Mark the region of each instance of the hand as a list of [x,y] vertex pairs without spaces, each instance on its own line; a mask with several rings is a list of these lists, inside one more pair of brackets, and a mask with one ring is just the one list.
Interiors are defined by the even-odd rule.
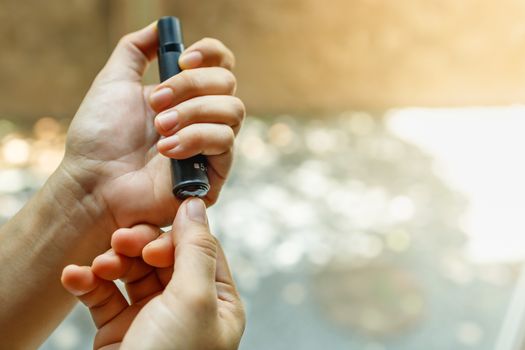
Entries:
[[68,132],[65,156],[59,170],[75,181],[85,192],[82,197],[91,198],[90,207],[103,208],[102,212],[107,213],[111,224],[106,224],[107,236],[117,227],[129,227],[141,223],[163,226],[171,222],[180,203],[171,192],[171,182],[168,157],[182,159],[201,153],[208,156],[208,172],[211,188],[204,200],[208,206],[215,202],[231,167],[233,142],[242,122],[245,112],[242,102],[233,95],[237,82],[230,70],[234,63],[234,56],[222,43],[213,39],[203,39],[187,49],[179,62],[184,71],[157,86],[142,86],[142,75],[149,61],[155,57],[157,46],[156,23],[145,28],[123,37],[105,66],[95,80],[73,120]]
[[[182,205],[173,224],[172,235],[176,250],[174,267],[160,269],[149,266],[139,257],[130,257],[110,251],[97,257],[91,267],[70,265],[63,270],[62,281],[64,287],[88,306],[98,330],[94,343],[94,349],[111,349],[115,348],[130,349],[182,349],[186,350],[225,349],[237,349],[244,329],[245,319],[242,305],[221,247],[209,231],[204,204],[200,199],[189,199]],[[149,239],[130,242],[126,249],[135,255],[146,242],[155,238],[157,230],[150,226],[141,228],[142,232],[148,231]],[[123,280],[131,302],[130,306],[112,280],[119,278]]]

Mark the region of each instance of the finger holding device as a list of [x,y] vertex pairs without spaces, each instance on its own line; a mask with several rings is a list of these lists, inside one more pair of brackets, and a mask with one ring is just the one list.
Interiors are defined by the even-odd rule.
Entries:
[[[207,172],[207,158],[203,155],[197,155],[186,159],[176,159],[170,158],[171,166],[172,189],[173,193],[177,198],[182,199],[190,197],[205,197],[210,189],[210,185]],[[157,27],[159,40],[158,55],[159,74],[161,81],[165,81],[181,72],[179,65],[179,58],[184,50],[180,21],[175,17],[163,17],[157,23]]]

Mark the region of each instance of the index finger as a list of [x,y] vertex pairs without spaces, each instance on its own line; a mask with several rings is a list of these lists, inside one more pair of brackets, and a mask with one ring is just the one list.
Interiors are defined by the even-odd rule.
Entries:
[[179,59],[179,64],[182,69],[190,69],[200,67],[211,67],[216,66],[225,68],[229,70],[233,69],[235,62],[235,57],[231,50],[226,47],[221,41],[213,38],[205,38],[193,44],[183,52]]

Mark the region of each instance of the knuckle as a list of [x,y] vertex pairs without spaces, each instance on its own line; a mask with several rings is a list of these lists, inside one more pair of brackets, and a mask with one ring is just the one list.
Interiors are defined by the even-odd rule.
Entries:
[[213,259],[217,259],[217,243],[213,236],[207,232],[203,231],[195,235],[189,243],[193,245],[197,250],[206,256]]
[[205,45],[210,46],[216,49],[222,49],[224,46],[221,41],[215,38],[209,37],[205,37],[202,39],[202,43]]
[[117,46],[127,46],[131,44],[131,34],[124,34],[119,40]]
[[181,84],[185,90],[193,91],[198,90],[199,90],[200,84],[199,80],[196,74],[192,74],[195,72],[188,70],[184,70],[176,76],[181,82]]
[[198,149],[200,150],[206,139],[206,137],[205,133],[202,129],[198,127],[193,127],[195,128],[191,128],[191,132],[181,134],[181,141],[185,144],[187,148],[192,149]]
[[204,44],[216,51],[215,55],[216,55],[219,62],[217,62],[220,66],[224,67],[230,70],[235,66],[235,59],[234,55],[230,49],[221,41],[215,38],[207,37],[203,39]]
[[198,116],[206,115],[209,111],[210,108],[208,104],[204,103],[200,103],[200,100],[199,103],[195,103],[193,109],[192,114]]
[[130,52],[136,52],[136,47],[133,43],[133,36],[130,32],[121,37],[117,44],[117,47],[120,47],[123,51]]

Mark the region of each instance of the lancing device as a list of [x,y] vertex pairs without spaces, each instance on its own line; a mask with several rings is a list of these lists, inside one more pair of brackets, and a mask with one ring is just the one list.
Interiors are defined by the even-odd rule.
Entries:
[[[181,199],[192,197],[204,197],[209,192],[210,186],[207,174],[207,158],[203,155],[198,155],[187,159],[181,160],[170,159],[171,163],[172,191],[175,196]],[[181,70],[178,64],[179,57],[184,50],[181,28],[179,20],[175,17],[163,17],[157,23],[159,43],[158,50],[158,60],[160,80],[164,81],[181,72]]]

